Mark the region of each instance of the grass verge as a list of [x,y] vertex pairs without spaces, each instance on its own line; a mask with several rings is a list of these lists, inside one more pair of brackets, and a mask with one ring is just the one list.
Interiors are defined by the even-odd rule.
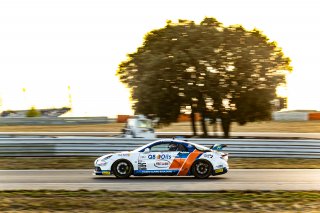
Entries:
[[[92,169],[94,160],[98,157],[0,157],[0,169],[41,169]],[[230,168],[237,169],[279,169],[283,168],[290,169],[320,169],[320,159],[296,159],[274,158],[234,158],[230,157],[229,162]]]
[[294,192],[290,191],[270,191],[266,192],[256,191],[225,191],[210,193],[183,193],[161,192],[110,192],[101,190],[97,191],[87,191],[83,190],[75,191],[54,191],[42,190],[40,191],[0,191],[0,206],[1,212],[100,212],[214,212],[294,212],[300,212],[304,211],[311,212],[318,212],[320,208],[320,192],[312,191],[298,191]]

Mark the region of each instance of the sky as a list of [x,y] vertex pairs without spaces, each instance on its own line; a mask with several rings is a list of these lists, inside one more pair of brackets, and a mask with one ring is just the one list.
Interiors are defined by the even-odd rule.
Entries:
[[241,24],[248,29],[258,28],[264,32],[271,40],[276,41],[286,55],[292,59],[293,72],[287,77],[288,82],[286,90],[282,90],[283,95],[288,95],[288,109],[311,109],[320,110],[320,92],[318,60],[320,45],[320,30],[319,26],[320,14],[320,1],[316,0],[176,0],[23,0],[0,0],[0,91],[1,103],[0,110],[15,109],[25,109],[33,106],[37,108],[60,107],[69,106],[71,95],[72,111],[69,116],[108,116],[113,117],[118,114],[133,114],[130,106],[129,91],[119,81],[115,75],[118,65],[126,58],[126,54],[133,52],[142,44],[144,35],[151,30],[165,26],[167,20],[187,19],[199,22],[206,16],[216,18],[225,25],[236,24]]

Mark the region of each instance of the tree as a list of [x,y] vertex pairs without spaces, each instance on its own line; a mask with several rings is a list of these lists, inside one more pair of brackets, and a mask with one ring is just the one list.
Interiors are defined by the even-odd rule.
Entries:
[[33,105],[26,113],[26,117],[40,117],[41,116],[41,112],[37,110]]
[[[201,123],[203,135],[207,135],[206,118],[214,120],[220,119],[226,137],[228,137],[232,120],[242,124],[257,120],[267,119],[270,115],[271,105],[270,101],[274,98],[277,85],[285,83],[283,70],[291,70],[289,58],[284,56],[281,49],[273,42],[269,42],[267,37],[257,30],[248,31],[241,26],[231,26],[225,27],[214,18],[205,18],[200,24],[196,24],[192,21],[181,20],[177,23],[168,22],[164,28],[151,31],[145,36],[143,45],[137,49],[136,53],[128,54],[127,60],[121,63],[117,71],[120,81],[126,84],[131,90],[131,95],[134,110],[138,113],[158,116],[161,123],[169,124],[177,119],[182,110],[188,111],[193,118],[195,112],[201,113]],[[192,118],[192,131],[196,134],[195,122]]]

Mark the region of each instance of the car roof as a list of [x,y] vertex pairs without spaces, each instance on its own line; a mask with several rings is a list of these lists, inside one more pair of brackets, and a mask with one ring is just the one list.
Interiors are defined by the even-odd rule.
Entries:
[[155,141],[154,142],[154,143],[158,142],[162,143],[160,142],[174,142],[187,143],[191,143],[184,140],[179,140],[174,138],[172,139],[162,139]]
[[164,143],[173,142],[182,143],[193,144],[191,143],[183,140],[179,140],[172,138],[170,139],[161,139],[154,141],[151,142],[142,146],[137,148],[138,149],[132,150],[135,151],[140,150],[145,148],[153,144],[158,143]]

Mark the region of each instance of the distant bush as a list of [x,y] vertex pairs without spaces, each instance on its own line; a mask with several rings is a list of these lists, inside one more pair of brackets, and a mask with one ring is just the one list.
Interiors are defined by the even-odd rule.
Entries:
[[31,107],[31,109],[26,112],[26,117],[40,117],[41,116],[41,112],[36,109],[35,107]]

